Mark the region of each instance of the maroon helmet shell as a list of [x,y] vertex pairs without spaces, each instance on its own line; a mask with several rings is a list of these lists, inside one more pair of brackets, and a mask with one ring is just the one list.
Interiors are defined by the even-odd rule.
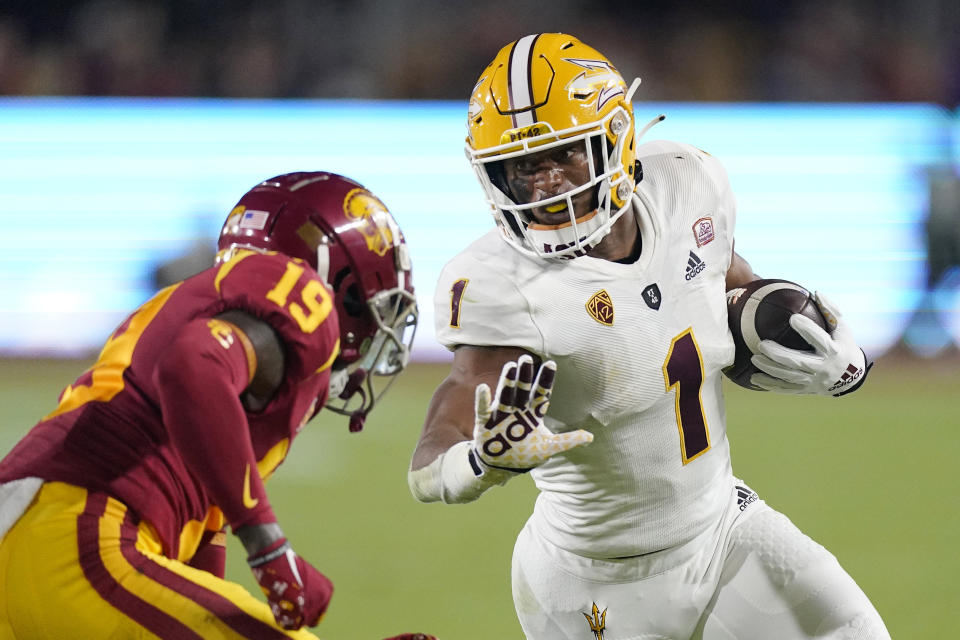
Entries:
[[[218,245],[220,251],[235,247],[276,251],[305,261],[322,275],[334,291],[334,299],[341,326],[341,358],[347,363],[357,361],[362,341],[373,337],[378,327],[374,319],[366,313],[365,303],[379,292],[401,287],[413,295],[412,274],[402,233],[384,204],[373,194],[357,182],[336,174],[324,172],[297,172],[274,177],[259,184],[241,198],[223,226]],[[328,265],[318,264],[318,248],[328,247]]]
[[341,352],[335,367],[360,363],[365,377],[367,373],[392,376],[405,366],[417,318],[410,258],[401,230],[383,202],[360,184],[348,178],[329,172],[294,172],[265,180],[245,194],[230,213],[222,229],[218,244],[218,261],[228,260],[233,251],[246,248],[261,251],[273,251],[304,260],[331,286],[340,326]]

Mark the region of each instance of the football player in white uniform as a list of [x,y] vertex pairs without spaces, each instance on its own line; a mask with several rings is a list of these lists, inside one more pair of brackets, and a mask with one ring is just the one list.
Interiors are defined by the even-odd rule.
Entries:
[[[603,55],[567,34],[526,35],[503,48],[477,81],[469,105],[467,151],[498,225],[449,262],[442,273],[435,298],[438,337],[455,354],[452,370],[433,397],[412,462],[408,483],[419,501],[467,502],[529,470],[541,494],[515,545],[512,573],[515,608],[528,639],[572,639],[707,638],[711,639],[890,638],[876,609],[834,557],[769,506],[731,472],[720,371],[733,361],[734,347],[727,325],[725,291],[759,278],[734,250],[735,203],[724,169],[714,157],[690,145],[659,141],[637,147],[631,98],[633,90]],[[861,384],[869,365],[848,332],[799,326],[823,347],[811,355],[768,345],[753,382],[777,391],[837,395]],[[850,366],[862,373],[839,382]]]

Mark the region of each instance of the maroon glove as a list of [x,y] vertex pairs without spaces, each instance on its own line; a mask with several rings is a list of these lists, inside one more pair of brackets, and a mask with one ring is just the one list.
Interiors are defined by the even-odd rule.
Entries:
[[434,636],[425,634],[417,633],[407,633],[385,639],[386,640],[437,640]]
[[305,624],[312,627],[318,624],[332,597],[333,586],[330,580],[295,553],[285,538],[281,538],[247,560],[255,577],[266,597],[277,624],[285,629],[298,629]]

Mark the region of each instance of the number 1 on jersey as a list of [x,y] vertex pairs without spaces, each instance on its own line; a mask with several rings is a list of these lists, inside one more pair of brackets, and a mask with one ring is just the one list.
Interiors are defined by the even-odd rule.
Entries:
[[458,279],[453,284],[451,288],[451,314],[449,327],[460,329],[460,318],[461,304],[464,292],[469,280],[467,279]]
[[663,368],[667,392],[675,388],[675,401],[677,421],[680,437],[682,460],[685,465],[710,449],[709,433],[704,414],[701,399],[701,390],[704,377],[702,356],[691,329],[688,329],[672,340]]

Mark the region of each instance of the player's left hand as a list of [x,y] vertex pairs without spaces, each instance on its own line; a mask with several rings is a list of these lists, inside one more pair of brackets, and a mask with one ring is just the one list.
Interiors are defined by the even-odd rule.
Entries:
[[277,624],[286,629],[298,629],[304,625],[315,626],[326,610],[332,596],[333,586],[330,580],[295,553],[285,538],[281,538],[257,554],[248,558],[248,563],[268,602]]
[[772,340],[762,340],[758,348],[760,354],[752,355],[751,362],[764,373],[751,375],[751,383],[768,391],[792,394],[810,394],[838,396],[852,392],[861,386],[872,364],[867,362],[865,354],[857,344],[837,308],[817,291],[813,297],[831,330],[826,332],[812,320],[800,314],[792,314],[788,324],[815,350],[811,352],[787,348]]

